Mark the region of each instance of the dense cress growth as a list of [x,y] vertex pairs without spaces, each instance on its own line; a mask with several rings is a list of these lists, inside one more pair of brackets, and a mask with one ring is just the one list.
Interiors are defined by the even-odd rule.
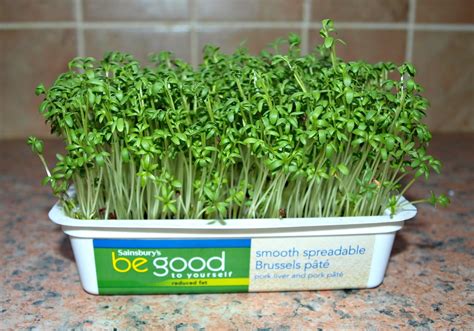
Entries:
[[[38,153],[47,171],[45,183],[49,183],[69,216],[88,219],[111,219],[201,218],[212,219],[378,215],[388,208],[395,213],[399,197],[420,177],[428,177],[431,170],[439,171],[440,163],[425,152],[432,135],[422,121],[429,103],[419,94],[423,89],[414,81],[415,69],[411,64],[396,65],[388,62],[371,64],[361,61],[343,62],[336,54],[333,22],[325,19],[321,31],[324,42],[308,55],[300,54],[300,37],[293,35],[275,42],[272,51],[264,51],[255,57],[242,47],[228,56],[212,45],[205,48],[203,62],[197,69],[165,52],[152,56],[153,67],[145,67],[127,53],[110,52],[99,62],[92,58],[77,58],[70,62],[68,71],[60,76],[49,89],[39,85],[36,93],[46,95],[39,109],[53,132],[63,138],[66,144],[65,155],[58,155],[55,167],[50,172],[43,157],[43,142],[33,137],[28,140],[34,151]],[[425,201],[446,205],[447,197],[433,195]],[[76,190],[72,197],[66,193],[71,184]]]

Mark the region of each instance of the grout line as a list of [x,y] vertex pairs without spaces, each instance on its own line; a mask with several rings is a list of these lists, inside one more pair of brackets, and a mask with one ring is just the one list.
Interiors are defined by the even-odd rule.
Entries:
[[[345,29],[378,30],[403,30],[408,28],[408,25],[405,23],[390,23],[368,22],[334,22],[336,30],[341,29]],[[321,23],[312,23],[311,26],[320,29],[321,27]]]
[[10,23],[0,23],[0,30],[14,30],[35,29],[67,29],[76,28],[76,22],[70,22],[60,21],[58,22],[32,22]]
[[[189,31],[192,27],[191,22],[186,21],[164,22],[116,22],[80,22],[80,25],[83,30],[96,29],[131,29],[150,28],[167,32],[178,32]],[[304,22],[285,22],[195,22],[195,28],[197,31],[208,28],[225,29],[231,29],[240,28],[244,29],[259,28],[277,29],[284,28],[303,29]],[[75,29],[79,23],[75,22],[59,21],[61,22],[29,22],[7,23],[0,23],[0,30],[46,29]],[[388,23],[366,22],[335,22],[336,28],[342,30],[351,29],[386,30],[409,30],[409,23]],[[474,24],[413,24],[414,31],[446,31],[469,32],[474,32]],[[307,24],[309,29],[320,29],[320,23],[311,22]]]
[[[148,28],[166,31],[189,31],[190,27],[190,23],[186,21],[181,21],[166,23],[168,22],[117,22],[81,22],[81,26],[83,30],[92,29],[133,29]],[[0,30],[12,30],[35,29],[65,29],[76,28],[79,22],[76,21],[72,22],[32,22],[10,23],[0,23]]]
[[83,24],[83,28],[87,30],[94,29],[153,29],[154,31],[173,32],[187,32],[191,30],[192,26],[190,22],[161,23],[149,22],[88,22]]
[[303,18],[301,30],[301,37],[302,41],[301,48],[302,54],[305,55],[308,53],[309,47],[309,33],[311,9],[311,0],[305,0],[303,4]]
[[77,45],[77,56],[82,57],[84,57],[86,52],[85,49],[84,31],[83,22],[83,11],[82,0],[75,0],[75,22]]
[[407,34],[406,36],[405,61],[408,62],[412,62],[413,60],[414,35],[414,26],[416,22],[416,0],[409,0],[408,24]]
[[474,32],[474,24],[429,24],[417,23],[415,24],[414,25],[414,30],[417,31],[446,31],[451,32],[449,31],[456,32]]
[[191,24],[190,31],[190,47],[191,63],[193,67],[197,67],[199,62],[198,38],[197,27],[197,9],[196,0],[189,0],[190,2],[191,17],[190,24]]
[[276,22],[272,21],[264,22],[266,21],[258,22],[254,22],[250,21],[240,22],[236,21],[234,22],[199,22],[197,26],[198,30],[201,29],[211,28],[218,29],[225,29],[227,28],[232,29],[236,29],[243,28],[241,29],[258,28],[269,28],[267,29],[275,28],[279,29],[281,28],[296,29],[300,29],[303,27],[303,23],[301,21],[287,22]]

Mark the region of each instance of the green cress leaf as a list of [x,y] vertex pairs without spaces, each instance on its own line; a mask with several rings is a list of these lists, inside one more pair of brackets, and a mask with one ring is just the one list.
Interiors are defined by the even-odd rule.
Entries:
[[351,81],[352,81],[350,76],[346,74],[344,74],[343,78],[343,82],[346,87],[349,87],[351,85]]
[[64,120],[68,127],[72,128],[74,125],[72,118],[70,115],[66,115],[64,118]]
[[354,96],[354,95],[353,91],[349,89],[349,90],[346,91],[345,96],[346,102],[349,104],[351,104],[353,100]]
[[105,160],[103,155],[101,154],[99,154],[95,156],[95,159],[96,163],[99,167],[103,167],[105,164]]
[[125,127],[125,124],[123,118],[118,118],[116,123],[116,127],[118,132],[123,132]]
[[33,136],[30,136],[27,141],[28,145],[30,145],[31,148],[34,153],[39,154],[43,154],[44,148],[44,142],[41,140]]
[[394,149],[395,143],[395,139],[392,137],[386,137],[385,140],[385,144],[386,148],[388,151],[392,151]]
[[446,195],[442,194],[437,197],[437,204],[443,207],[449,206],[450,200]]
[[121,151],[121,158],[124,163],[128,163],[130,160],[130,154],[127,148],[123,148]]
[[331,48],[333,46],[334,42],[334,38],[332,37],[326,37],[324,40],[324,46],[327,48]]
[[337,167],[340,172],[344,175],[346,176],[349,175],[349,170],[346,165],[342,164],[339,164]]
[[416,84],[415,84],[414,80],[410,79],[407,82],[407,88],[409,92],[410,90],[410,92],[414,90],[416,88]]
[[346,125],[348,132],[352,133],[351,132],[353,131],[355,124],[354,120],[348,120],[346,124]]
[[93,105],[95,101],[95,96],[91,89],[87,90],[88,99],[89,105]]
[[35,90],[35,94],[38,96],[46,93],[46,90],[44,84],[42,84],[42,83],[38,85]]

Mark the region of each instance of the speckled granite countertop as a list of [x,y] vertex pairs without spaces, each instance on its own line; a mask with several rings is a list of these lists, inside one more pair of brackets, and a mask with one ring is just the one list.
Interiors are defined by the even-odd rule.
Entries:
[[[415,221],[409,222],[397,236],[384,283],[374,290],[316,291],[272,293],[193,295],[105,296],[94,296],[82,291],[69,242],[61,230],[47,219],[47,212],[55,201],[48,188],[40,186],[39,182],[43,175],[41,165],[22,141],[0,142],[0,276],[0,329],[145,329],[205,330],[228,329],[238,330],[257,329],[266,330],[355,328],[374,329],[394,328],[405,329],[474,329],[474,235],[474,134],[435,135],[430,151],[444,162],[443,175],[432,177],[429,184],[420,184],[412,188],[407,197],[422,196],[428,189],[449,192],[453,203],[447,209],[436,209],[426,205],[420,206]],[[61,149],[60,142],[47,142],[48,158],[52,161],[54,153]]]

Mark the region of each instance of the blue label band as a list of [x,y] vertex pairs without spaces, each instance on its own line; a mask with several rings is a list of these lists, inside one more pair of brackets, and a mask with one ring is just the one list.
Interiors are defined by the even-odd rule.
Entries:
[[152,239],[141,240],[131,239],[94,239],[93,242],[94,248],[248,248],[251,244],[251,239],[214,239],[210,240],[206,239],[198,240],[193,239],[191,240],[181,239],[177,240],[173,239],[158,239],[160,240]]

